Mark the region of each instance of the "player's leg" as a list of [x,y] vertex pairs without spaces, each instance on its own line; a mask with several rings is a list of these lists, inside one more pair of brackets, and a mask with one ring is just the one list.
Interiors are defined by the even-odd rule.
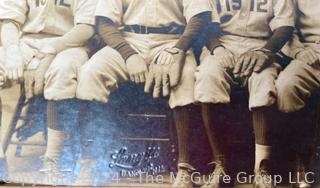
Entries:
[[248,86],[250,95],[249,98],[249,107],[252,111],[253,117],[253,125],[255,137],[255,172],[256,176],[254,184],[255,187],[264,187],[269,186],[273,187],[273,181],[268,181],[272,170],[271,163],[272,152],[273,146],[273,142],[275,139],[274,135],[276,127],[276,123],[274,123],[274,114],[277,113],[274,106],[276,99],[276,92],[275,81],[281,68],[280,65],[274,63],[269,67],[259,73],[253,73],[249,80]]
[[192,52],[190,51],[187,56],[186,59],[181,78],[180,84],[175,88],[171,92],[169,103],[170,107],[173,109],[178,141],[178,151],[179,155],[178,164],[178,173],[174,182],[173,183],[173,187],[178,187],[187,188],[192,187],[192,183],[190,178],[190,174],[194,169],[191,164],[190,159],[191,148],[190,145],[192,145],[192,132],[195,128],[191,120],[193,116],[194,90],[194,74],[196,70],[196,63],[195,58]]
[[83,48],[71,48],[63,51],[58,54],[57,55],[51,64],[45,76],[44,96],[47,101],[47,121],[48,125],[47,129],[48,135],[47,148],[44,157],[44,167],[40,170],[43,172],[49,172],[58,173],[61,169],[59,168],[60,160],[63,152],[63,148],[68,132],[65,131],[72,128],[70,126],[77,124],[74,121],[77,110],[78,111],[73,99],[75,97],[77,84],[77,69],[88,60],[87,51]]
[[320,85],[320,69],[311,66],[305,63],[298,60],[294,60],[281,72],[276,82],[276,85],[278,93],[278,99],[277,104],[280,111],[283,112],[283,116],[287,118],[286,119],[285,125],[291,125],[288,129],[294,136],[290,137],[289,143],[296,155],[296,171],[302,181],[294,186],[301,187],[308,187],[308,184],[304,181],[305,172],[308,170],[310,162],[310,156],[312,155],[310,152],[312,149],[314,134],[314,127],[310,127],[307,122],[305,125],[305,117],[310,114],[304,110],[304,107],[306,102],[315,90],[319,89]]
[[281,72],[276,82],[277,92],[277,105],[280,111],[286,113],[290,113],[295,112],[300,110],[304,107],[306,102],[314,91],[320,87],[320,69],[314,68],[307,64],[298,60],[294,60]]
[[100,141],[96,138],[94,129],[95,125],[95,120],[100,121],[99,116],[105,107],[105,103],[107,103],[111,92],[118,88],[119,83],[129,80],[125,62],[119,52],[109,47],[105,47],[92,56],[88,62],[79,69],[78,77],[77,98],[81,100],[82,107],[80,118],[81,142],[82,148],[80,164],[80,170],[79,175],[75,184],[84,185],[93,185],[94,181],[94,167],[98,166],[97,161],[97,152],[96,148],[102,146],[99,146]]
[[220,121],[219,117],[223,111],[226,104],[230,102],[230,98],[231,86],[233,80],[228,71],[219,61],[217,61],[215,56],[208,54],[210,53],[206,50],[202,53],[208,53],[205,57],[201,62],[196,73],[195,96],[196,101],[201,102],[202,112],[202,116],[204,124],[211,148],[213,156],[212,163],[214,166],[213,175],[211,181],[209,181],[202,187],[219,187],[219,183],[222,183],[221,178],[223,178],[226,162],[226,158],[224,150],[224,139],[222,130],[224,123]]

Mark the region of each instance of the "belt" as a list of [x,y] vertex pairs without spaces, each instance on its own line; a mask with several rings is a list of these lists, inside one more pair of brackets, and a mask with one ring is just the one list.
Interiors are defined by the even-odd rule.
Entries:
[[234,36],[247,38],[254,39],[263,40],[267,40],[271,37],[263,37],[249,36],[241,35],[233,33],[227,32],[228,31],[224,31],[223,30],[222,35],[233,35]]
[[127,32],[131,32],[139,34],[152,34],[150,33],[157,34],[181,34],[184,32],[185,28],[184,26],[175,26],[157,27],[148,27],[140,25],[125,25],[125,28],[124,26],[123,31]]

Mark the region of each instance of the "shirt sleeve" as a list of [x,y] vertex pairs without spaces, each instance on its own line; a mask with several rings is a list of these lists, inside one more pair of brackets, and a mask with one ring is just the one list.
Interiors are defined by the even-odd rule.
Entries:
[[0,3],[0,20],[10,19],[15,21],[22,25],[25,22],[28,9],[27,1],[25,0],[1,0]]
[[183,0],[184,14],[185,17],[187,22],[189,22],[192,17],[198,14],[205,12],[211,12],[212,10],[211,3],[210,5],[210,0]]
[[280,27],[286,26],[290,26],[294,27],[295,25],[295,11],[294,7],[293,0],[273,0],[273,10],[274,14],[272,19],[270,23],[270,27],[272,31],[273,31]]
[[85,24],[94,25],[95,23],[95,12],[97,4],[97,0],[77,0],[74,9],[74,20],[75,24]]
[[95,16],[99,16],[106,17],[113,21],[115,24],[116,25],[120,25],[122,24],[123,12],[123,0],[98,0],[98,3],[97,8],[95,14]]

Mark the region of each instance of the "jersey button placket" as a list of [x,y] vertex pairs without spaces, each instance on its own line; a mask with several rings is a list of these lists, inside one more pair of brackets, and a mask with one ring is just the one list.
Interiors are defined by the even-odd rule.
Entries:
[[242,1],[242,5],[239,15],[239,22],[238,26],[241,31],[242,34],[245,34],[247,29],[247,25],[249,20],[250,12],[250,7],[248,3],[250,2],[248,1]]
[[54,32],[54,24],[55,20],[53,12],[55,11],[54,1],[48,1],[47,8],[47,12],[46,25],[49,31],[50,30],[52,32]]

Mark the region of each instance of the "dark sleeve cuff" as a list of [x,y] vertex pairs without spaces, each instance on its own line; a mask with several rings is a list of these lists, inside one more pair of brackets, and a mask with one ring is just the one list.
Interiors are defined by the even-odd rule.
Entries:
[[109,19],[105,17],[97,17],[97,26],[98,32],[102,39],[106,44],[119,52],[124,60],[126,61],[130,56],[137,53],[127,42],[122,35],[121,31],[120,31],[114,23]]

